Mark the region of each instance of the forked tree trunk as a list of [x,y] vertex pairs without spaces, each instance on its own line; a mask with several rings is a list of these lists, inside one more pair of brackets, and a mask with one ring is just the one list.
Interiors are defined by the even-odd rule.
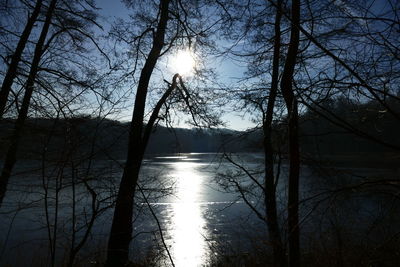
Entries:
[[56,5],[57,0],[52,0],[46,14],[46,18],[38,41],[35,48],[34,55],[31,66],[30,71],[26,83],[25,92],[22,103],[21,108],[19,112],[17,120],[15,123],[8,150],[6,156],[0,179],[0,207],[1,207],[5,193],[6,193],[8,182],[13,168],[16,161],[16,155],[24,124],[27,117],[31,98],[33,92],[34,86],[35,81],[41,57],[43,53],[43,48],[51,21],[52,16]]
[[8,97],[15,77],[16,77],[18,65],[21,59],[22,54],[34,25],[37,20],[42,4],[43,0],[38,0],[30,17],[29,17],[24,29],[21,35],[14,53],[11,58],[11,62],[8,68],[1,87],[0,92],[0,120],[2,119],[4,114],[7,102]]
[[280,26],[282,14],[281,11],[282,0],[277,1],[278,7],[276,13],[274,30],[275,34],[273,57],[273,67],[271,83],[271,88],[269,94],[267,109],[263,123],[263,129],[264,137],[263,142],[265,158],[265,180],[264,184],[265,192],[265,203],[268,231],[270,240],[273,249],[274,263],[275,266],[285,266],[285,255],[279,225],[277,213],[276,192],[274,165],[274,156],[275,154],[272,143],[272,125],[275,103],[278,89],[279,71],[279,62],[281,42],[281,31]]
[[129,252],[129,246],[132,234],[132,221],[135,191],[139,176],[142,161],[146,146],[146,143],[143,138],[144,116],[145,107],[149,81],[164,44],[165,33],[168,20],[168,14],[169,0],[160,0],[160,16],[152,47],[141,73],[137,89],[129,136],[128,153],[122,177],[120,183],[108,244],[107,259],[106,266],[123,266],[128,262]]
[[300,160],[298,134],[298,104],[293,89],[293,84],[294,68],[296,64],[296,58],[298,53],[299,41],[300,6],[300,0],[292,0],[292,5],[291,32],[290,41],[281,82],[281,90],[284,98],[288,113],[288,127],[289,149],[289,161],[290,167],[289,171],[288,206],[289,256],[289,267],[300,266],[300,250],[298,217],[299,199],[299,184]]

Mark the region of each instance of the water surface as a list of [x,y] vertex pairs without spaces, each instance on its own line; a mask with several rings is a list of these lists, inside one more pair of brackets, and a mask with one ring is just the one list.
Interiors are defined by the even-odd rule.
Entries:
[[[265,225],[242,200],[235,187],[224,187],[231,178],[239,179],[245,186],[250,185],[250,181],[240,170],[221,158],[221,154],[180,154],[147,157],[144,161],[141,173],[140,184],[147,201],[137,192],[133,239],[131,246],[132,258],[136,260],[155,258],[162,265],[167,266],[171,264],[160,238],[160,229],[150,209],[155,212],[167,247],[176,266],[207,266],[222,253],[250,253],[254,245],[264,244],[267,237]],[[82,184],[72,188],[70,181],[86,176],[84,168],[73,173],[68,167],[61,172],[54,166],[50,165],[43,171],[37,161],[25,162],[18,166],[9,186],[0,219],[1,265],[9,264],[13,266],[42,266],[49,263],[49,232],[52,239],[57,239],[56,256],[58,263],[64,262],[72,242],[71,234],[72,228],[77,231],[75,245],[82,239],[91,211],[91,196]],[[363,235],[376,242],[397,232],[400,219],[392,214],[400,212],[396,207],[389,209],[390,198],[352,191],[351,201],[347,194],[338,193],[333,199],[323,199],[324,195],[301,204],[302,242],[307,246],[317,233],[325,232],[324,236],[328,236],[334,222],[338,223],[346,233],[354,233],[353,237],[358,238]],[[383,175],[385,171],[374,169],[356,169],[358,176],[349,175],[350,169],[336,170],[334,174],[317,172],[303,165],[301,179],[301,198],[306,199],[336,187],[342,183],[344,187],[350,181],[362,181],[363,177],[374,175]],[[90,181],[90,186],[98,193],[99,207],[105,207],[112,203],[122,173],[121,162],[99,160],[94,162],[90,174],[94,179]],[[108,235],[112,218],[112,209],[106,209],[96,220],[90,235],[80,254],[79,261],[87,263],[94,262],[101,262],[104,258]],[[263,175],[263,158],[260,153],[234,155],[234,160],[243,165],[262,183]],[[287,166],[283,164],[278,191],[279,216],[283,226],[285,221]],[[254,196],[248,199],[262,214],[264,209],[260,190],[253,187]],[[171,190],[158,190],[161,184]],[[46,216],[45,207],[46,202],[48,207]],[[57,231],[53,230],[57,221]],[[56,198],[58,213],[56,217]],[[75,217],[71,216],[75,210]]]

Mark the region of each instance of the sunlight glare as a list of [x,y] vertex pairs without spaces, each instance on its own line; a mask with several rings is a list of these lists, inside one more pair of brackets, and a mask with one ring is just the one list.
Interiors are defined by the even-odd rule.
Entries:
[[172,235],[174,243],[172,247],[175,260],[175,265],[178,267],[195,266],[203,266],[206,255],[207,245],[204,239],[206,235],[204,228],[205,227],[205,223],[199,203],[199,197],[202,177],[195,170],[196,164],[188,162],[180,162],[175,165],[174,176],[178,178],[177,185],[178,190],[177,194],[178,200],[174,206],[174,230]]
[[179,50],[176,54],[172,56],[171,63],[171,69],[174,73],[178,73],[182,76],[190,76],[194,74],[194,71],[196,63],[195,56],[192,51],[188,50]]

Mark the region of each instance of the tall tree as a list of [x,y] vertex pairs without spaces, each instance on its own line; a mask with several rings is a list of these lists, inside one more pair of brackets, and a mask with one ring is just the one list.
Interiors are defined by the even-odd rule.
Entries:
[[[48,4],[41,30],[37,41],[34,45],[33,59],[24,59],[24,63],[30,68],[27,74],[22,70],[17,74],[22,83],[23,98],[19,109],[19,96],[15,98],[17,118],[12,134],[9,139],[7,152],[0,179],[0,198],[2,202],[13,167],[16,161],[16,157],[25,122],[28,116],[31,104],[37,96],[44,96],[35,108],[48,111],[49,113],[54,114],[50,107],[56,102],[56,109],[60,108],[63,113],[66,108],[71,111],[71,107],[88,89],[93,89],[94,85],[100,87],[100,75],[94,74],[93,68],[89,67],[94,63],[85,57],[89,54],[85,45],[86,40],[92,41],[93,45],[101,51],[93,37],[87,31],[93,24],[98,25],[95,21],[96,15],[93,11],[94,7],[92,1],[85,1],[90,8],[86,8],[82,3],[68,3],[64,1],[51,0]],[[73,89],[80,90],[74,94]],[[50,104],[48,108],[45,104]]]
[[278,92],[279,78],[279,68],[281,52],[281,33],[282,1],[278,0],[277,5],[274,26],[273,62],[272,65],[271,86],[269,92],[269,96],[267,105],[267,109],[263,118],[262,127],[263,125],[263,138],[265,178],[264,186],[265,190],[264,195],[268,229],[272,245],[273,246],[274,260],[276,266],[284,266],[286,261],[285,256],[285,250],[282,241],[277,212],[276,190],[275,167],[275,153],[273,145],[273,120],[275,104]]
[[291,15],[291,32],[289,46],[282,75],[281,84],[281,91],[286,104],[288,116],[289,162],[288,205],[289,256],[289,267],[300,266],[300,249],[299,226],[299,186],[300,164],[299,142],[298,135],[298,101],[293,89],[294,73],[299,45],[300,8],[300,0],[292,0]]
[[137,182],[145,148],[145,145],[142,138],[142,134],[144,125],[144,116],[146,100],[150,79],[153,71],[164,45],[165,34],[168,20],[168,11],[170,0],[161,0],[159,8],[160,15],[156,31],[153,38],[152,47],[141,73],[137,89],[129,136],[128,151],[127,158],[122,176],[116,201],[114,214],[108,244],[107,261],[106,266],[122,266],[127,263],[129,254],[129,245],[131,240],[132,230],[133,204]]
[[[242,40],[229,50],[233,50],[237,46],[236,50],[232,54],[240,59],[249,58],[247,77],[246,82],[238,95],[247,107],[253,108],[248,112],[256,112],[261,118],[257,121],[263,130],[264,168],[264,184],[262,188],[265,211],[265,221],[267,225],[270,241],[273,251],[275,266],[285,266],[287,262],[285,254],[285,246],[281,236],[281,229],[278,218],[276,189],[278,184],[279,170],[275,173],[276,166],[281,167],[276,159],[279,155],[277,151],[281,145],[276,138],[274,121],[282,119],[284,113],[278,114],[278,110],[284,111],[279,105],[280,90],[286,103],[290,103],[286,108],[288,116],[289,124],[289,137],[284,143],[289,142],[291,169],[289,176],[290,210],[289,220],[295,221],[296,214],[292,211],[297,207],[292,205],[295,197],[296,180],[299,175],[299,159],[297,135],[298,115],[296,100],[292,86],[297,54],[297,48],[300,40],[296,36],[294,26],[290,41],[285,44],[285,40],[288,36],[287,31],[281,31],[282,16],[285,12],[283,1],[276,1],[262,5],[257,2],[234,6],[242,17],[232,19],[233,23],[238,20],[242,25],[241,31],[227,36]],[[281,58],[286,58],[285,66],[281,76],[280,72]],[[262,217],[255,207],[251,206],[251,202],[245,200],[258,215],[258,217]],[[230,3],[224,3],[224,11],[228,10]],[[275,14],[275,21],[270,20],[270,14]],[[267,28],[273,26],[273,32],[269,32]],[[290,228],[294,224],[290,224],[289,233],[294,230]],[[283,50],[288,46],[287,54]],[[250,179],[254,181],[255,179],[249,175]],[[244,173],[251,174],[250,170]],[[243,187],[239,191],[244,192]],[[245,165],[240,167],[244,169]]]
[[46,14],[46,18],[44,23],[37,43],[35,47],[34,55],[31,66],[27,81],[26,82],[25,91],[21,108],[19,112],[17,121],[15,123],[9,146],[0,178],[0,205],[1,205],[6,191],[11,172],[16,161],[16,155],[18,146],[21,136],[23,127],[28,114],[29,106],[34,88],[35,80],[38,72],[39,66],[40,61],[44,50],[43,50],[53,14],[56,4],[57,0],[52,0],[49,6]]
[[27,21],[24,29],[20,37],[17,45],[13,54],[2,84],[0,91],[0,120],[2,119],[4,114],[7,103],[8,98],[14,79],[17,75],[17,69],[20,62],[23,51],[27,43],[33,27],[39,16],[42,5],[43,0],[37,0],[32,13],[29,17]]
[[[184,49],[193,48],[193,40],[203,45],[207,44],[206,39],[210,30],[214,24],[212,20],[201,23],[201,8],[197,9],[199,2],[165,0],[161,0],[155,9],[156,19],[150,16],[145,18],[145,29],[133,40],[140,43],[133,49],[140,55],[144,54],[142,49],[148,51],[141,69],[137,84],[135,99],[130,127],[127,157],[117,195],[113,219],[108,243],[107,266],[122,266],[127,263],[129,255],[129,246],[132,235],[132,228],[134,201],[137,185],[138,187],[140,169],[149,138],[155,125],[162,119],[168,120],[168,116],[161,116],[161,112],[167,112],[173,106],[178,110],[189,114],[193,124],[197,126],[213,126],[219,123],[218,117],[209,110],[207,98],[214,96],[208,89],[199,88],[199,91],[190,90],[185,85],[180,74],[175,74],[165,89],[152,108],[147,106],[150,81],[159,59],[169,51],[180,47]],[[146,47],[141,47],[141,41],[150,39],[150,43],[143,42]],[[150,110],[148,120],[145,115],[146,109]],[[125,39],[126,33],[123,29],[121,39]],[[140,63],[136,60],[135,69]],[[146,17],[141,14],[141,18]],[[151,46],[150,50],[146,49]]]

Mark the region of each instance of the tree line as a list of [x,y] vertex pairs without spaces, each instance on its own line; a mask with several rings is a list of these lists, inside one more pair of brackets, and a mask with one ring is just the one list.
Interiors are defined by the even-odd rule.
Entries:
[[[46,170],[51,167],[58,176],[54,191],[58,199],[66,166],[73,169],[81,164],[88,171],[70,176],[73,191],[76,183],[83,184],[91,198],[91,219],[86,220],[82,229],[86,233],[80,241],[73,234],[69,264],[73,266],[75,257],[87,239],[96,218],[106,206],[114,208],[107,249],[105,266],[124,266],[129,260],[129,248],[134,230],[134,206],[140,190],[140,172],[146,151],[152,151],[152,142],[159,143],[156,130],[165,131],[159,124],[171,129],[181,119],[198,128],[214,128],[223,125],[221,118],[224,109],[233,109],[251,118],[256,126],[248,132],[255,145],[264,155],[262,180],[248,177],[259,187],[263,201],[263,212],[253,207],[265,221],[275,266],[301,266],[300,180],[302,164],[317,155],[328,160],[339,160],[350,153],[353,161],[363,153],[372,153],[376,157],[385,153],[385,160],[397,162],[399,147],[397,122],[400,118],[399,103],[399,4],[395,1],[336,1],[283,0],[219,1],[197,0],[123,1],[130,13],[130,17],[122,17],[109,24],[101,18],[95,0],[26,0],[12,1],[2,0],[0,4],[0,40],[1,68],[0,113],[3,163],[0,180],[0,207],[4,201],[8,185],[24,143],[38,135],[42,143],[35,153],[42,164],[45,201],[49,201]],[[100,152],[114,160],[114,155],[103,146],[118,146],[115,140],[125,146],[123,170],[110,205],[105,204],[110,199],[101,199],[89,182],[94,159]],[[166,58],[178,50],[192,49],[200,58],[192,78],[177,73],[169,73],[164,66]],[[207,61],[208,57],[227,59],[245,66],[247,71],[235,81],[224,84],[217,79],[223,70],[212,68]],[[282,160],[288,163],[286,211],[286,224],[280,223],[277,205],[277,188]],[[56,264],[56,231],[46,208],[52,265]],[[132,111],[130,121],[120,130],[118,125],[107,120],[120,117],[127,110]],[[33,118],[48,118],[39,123],[38,132],[28,136]],[[224,152],[224,145],[218,142],[219,134],[204,139]],[[94,117],[78,126],[81,115]],[[239,183],[233,180],[233,186],[246,198]],[[174,136],[184,140],[184,129]],[[60,148],[57,161],[51,157]],[[234,159],[225,154],[228,161],[235,165]],[[74,220],[78,217],[73,204]],[[54,221],[59,217],[55,209]],[[284,228],[288,235],[283,237]],[[244,151],[246,146],[236,150]],[[74,228],[73,233],[81,231]]]

